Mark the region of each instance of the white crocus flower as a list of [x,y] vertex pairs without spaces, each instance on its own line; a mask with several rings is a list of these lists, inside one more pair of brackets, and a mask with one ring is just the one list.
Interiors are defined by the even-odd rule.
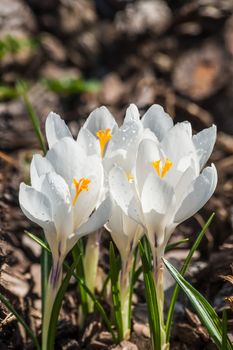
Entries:
[[51,271],[47,290],[45,314],[43,322],[43,349],[46,348],[48,325],[53,303],[60,285],[62,274],[62,265],[65,257],[75,244],[79,238],[102,227],[108,219],[111,209],[111,202],[108,196],[102,203],[99,203],[103,184],[103,170],[102,163],[99,156],[87,156],[74,140],[67,136],[53,143],[51,148],[44,157],[36,154],[33,158],[30,169],[31,179],[31,187],[21,182],[19,194],[19,200],[21,208],[25,215],[32,221],[42,227],[51,250],[53,258],[53,263]]
[[[88,156],[99,156],[103,160],[108,144],[118,127],[114,118],[105,106],[95,109],[89,116],[78,134],[77,141],[78,146],[82,148],[84,153]],[[99,254],[100,232],[97,231],[89,236],[86,244],[84,260],[85,282],[89,289],[93,292],[95,287]],[[73,138],[69,129],[63,120],[56,113],[50,112],[46,121],[46,135],[50,149],[57,141],[65,137]],[[88,297],[88,306],[89,312],[93,311],[93,301]],[[106,191],[105,187],[102,187],[102,194],[99,199],[101,201],[106,195]]]
[[[163,324],[162,312],[163,308],[163,267],[161,259],[168,241],[176,226],[196,213],[211,197],[216,187],[217,181],[217,172],[213,164],[209,167],[203,168],[211,153],[216,139],[216,129],[214,125],[193,136],[191,126],[188,122],[179,123],[174,126],[171,119],[162,109],[155,105],[150,108],[141,121],[144,126],[149,128],[153,135],[149,134],[140,143],[137,153],[135,170],[133,174],[135,188],[130,184],[124,170],[117,165],[110,171],[109,178],[110,193],[124,213],[141,224],[144,228],[152,249],[154,261],[154,270],[157,293],[160,303],[161,324]],[[162,337],[165,343],[164,329],[162,329]]]
[[[121,207],[114,201],[113,202],[112,212],[109,221],[105,226],[109,232],[120,253],[122,263],[119,281],[120,289],[121,309],[123,332],[124,338],[127,339],[130,334],[130,321],[129,317],[130,297],[130,291],[131,275],[134,257],[134,252],[139,240],[142,236],[143,230],[142,226],[125,214]],[[123,124],[115,133],[109,142],[103,162],[107,179],[107,175],[116,164],[122,168],[130,184],[133,186],[133,169],[135,166],[136,154],[135,150],[138,146],[143,134],[143,128],[139,119],[139,114],[136,106],[131,105],[127,110]]]
[[209,167],[203,168],[211,153],[216,139],[216,128],[213,124],[213,126],[200,132],[192,137],[191,125],[187,122],[183,122],[169,128],[160,141],[145,138],[141,141],[137,152],[136,167],[133,175],[134,177],[135,190],[133,191],[124,170],[117,166],[111,170],[109,178],[111,194],[118,204],[126,214],[139,221],[146,229],[147,234],[152,247],[160,247],[165,246],[176,226],[196,213],[209,199],[212,195],[215,189],[217,181],[217,174],[215,166],[213,164]]
[[[105,106],[102,107],[95,109],[89,116],[83,126],[80,130],[77,139],[77,143],[85,150],[86,154],[91,155],[95,154],[100,156],[103,161],[106,151],[108,147],[109,142],[112,138],[115,132],[118,128],[117,124],[114,118]],[[87,243],[85,249],[84,264],[85,280],[86,284],[91,291],[94,292],[96,281],[97,272],[99,257],[99,251],[100,239],[101,235],[98,231],[88,237]],[[92,300],[88,296],[88,306],[89,312],[92,312],[94,307]],[[106,193],[106,186],[104,186],[102,196],[105,197]]]

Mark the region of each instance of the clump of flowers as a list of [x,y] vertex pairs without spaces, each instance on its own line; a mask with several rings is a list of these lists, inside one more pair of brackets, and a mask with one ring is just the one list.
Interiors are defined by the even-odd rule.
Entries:
[[[80,256],[84,274],[78,276],[80,269],[76,269],[76,277],[86,297],[89,312],[93,311],[95,306],[102,316],[115,341],[129,338],[131,326],[131,302],[133,286],[140,271],[140,266],[136,271],[138,252],[140,251],[142,268],[144,275],[146,296],[153,350],[169,349],[170,326],[173,312],[172,306],[168,316],[167,325],[164,324],[164,263],[180,286],[186,293],[217,346],[221,346],[221,322],[215,312],[204,298],[190,286],[183,276],[163,259],[170,237],[178,225],[196,213],[211,197],[217,185],[217,173],[214,165],[205,167],[213,149],[216,138],[216,129],[214,125],[192,136],[191,123],[185,122],[174,124],[172,118],[158,105],[151,106],[141,119],[137,107],[131,103],[127,110],[122,126],[118,126],[114,118],[105,106],[98,108],[90,114],[75,140],[64,121],[56,113],[50,113],[46,122],[46,135],[49,149],[43,158],[39,153],[33,157],[30,169],[31,186],[20,184],[19,200],[22,211],[32,221],[39,225],[43,230],[52,255],[52,263],[45,300],[45,310],[42,322],[42,350],[48,349],[49,332],[51,321],[54,316],[52,311],[58,294],[67,282],[63,278],[63,266],[69,252],[75,250],[82,237],[88,235],[84,256]],[[110,250],[110,270],[109,277],[112,287],[112,300],[115,319],[113,323],[94,295],[100,245],[100,235],[98,231],[103,225],[108,231],[119,252],[120,264],[112,244]],[[210,220],[202,231],[188,257],[184,272],[208,225]],[[171,305],[175,303],[177,291],[175,290]],[[75,262],[77,253],[72,255]],[[231,349],[227,339],[227,349]]]

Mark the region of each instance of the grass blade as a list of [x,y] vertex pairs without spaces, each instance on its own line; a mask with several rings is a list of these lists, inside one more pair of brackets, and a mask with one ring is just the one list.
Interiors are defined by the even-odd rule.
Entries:
[[[112,328],[112,324],[108,318],[106,313],[103,307],[96,297],[93,294],[88,288],[85,284],[83,280],[74,272],[72,274],[73,276],[82,287],[89,296],[92,299],[96,309],[98,311],[102,318],[108,330],[111,334],[114,342],[116,342],[116,338]],[[49,248],[43,241],[33,234],[27,231],[25,231],[30,238],[32,239],[44,249],[48,251],[51,255],[51,252]],[[69,266],[65,261],[63,265],[67,272],[70,268]]]
[[[132,298],[134,286],[139,276],[140,272],[139,273],[137,268],[137,270],[136,271],[136,267],[138,252],[138,246],[137,246],[134,254],[134,258],[131,275],[130,278],[130,285],[129,302],[129,309],[128,314],[129,326],[129,328],[131,324],[132,308]],[[136,276],[137,271],[138,273],[137,275]]]
[[38,244],[44,249],[49,252],[51,252],[50,249],[46,243],[41,239],[32,233],[26,230],[23,232],[28,235],[28,237],[35,241]]
[[182,244],[186,243],[190,240],[187,238],[185,239],[183,239],[172,243],[167,245],[165,249],[165,253],[166,253],[173,250],[174,249],[178,246]]
[[[204,297],[190,284],[183,277],[167,260],[163,259],[165,265],[173,277],[179,285],[183,290],[188,298],[189,298],[190,302],[197,313],[203,325],[205,326],[213,340],[219,349],[221,349],[222,341],[222,324],[216,312]],[[227,339],[227,350],[233,350],[231,345],[229,339]]]
[[82,79],[78,78],[74,78],[72,79],[65,79],[61,80],[55,79],[43,79],[41,82],[46,88],[59,94],[72,94],[86,92],[98,92],[100,89],[101,85],[99,81],[93,80],[89,80],[89,81]]
[[27,92],[28,89],[26,83],[22,81],[19,81],[17,84],[16,88],[19,94],[23,99],[24,103],[28,113],[28,115],[34,129],[36,137],[37,137],[40,147],[44,154],[46,154],[47,149],[45,143],[45,141],[43,135],[41,131],[39,120],[31,103],[28,97]]
[[[79,265],[77,265],[76,269],[76,273],[83,281],[85,284],[85,277],[83,261],[84,250],[83,247],[83,241],[81,240],[79,240],[76,244],[72,250],[72,254],[74,262],[80,255],[80,261]],[[83,315],[87,315],[88,313],[87,293],[85,291],[82,286],[78,282],[78,288],[80,293],[81,303],[81,304]]]
[[47,284],[48,280],[49,272],[50,272],[51,260],[50,250],[47,244],[41,239],[30,232],[25,230],[24,233],[25,233],[43,248],[41,254],[41,282],[42,288],[41,286],[42,302],[42,316],[44,313],[44,305],[45,301]]
[[56,333],[56,328],[60,310],[64,296],[69,284],[69,282],[73,274],[75,269],[78,265],[81,257],[80,254],[69,269],[64,279],[58,292],[53,306],[51,318],[49,326],[48,337],[47,349],[53,350],[54,348],[55,339]]
[[[189,266],[194,253],[197,249],[201,242],[206,232],[214,217],[215,213],[212,213],[209,219],[208,220],[205,224],[189,252],[185,260],[182,268],[180,272],[181,275],[184,276]],[[174,288],[169,308],[167,317],[166,326],[166,336],[167,342],[169,342],[171,329],[172,322],[174,311],[175,305],[179,292],[180,288],[179,284],[176,284],[175,288]]]
[[[49,254],[47,250],[42,249],[40,258],[41,266],[41,289],[42,307],[42,315],[44,315],[44,311],[46,294],[47,287],[49,275],[51,267],[52,259],[51,255]],[[46,243],[46,238],[45,241]]]
[[[77,281],[82,287],[92,300],[97,311],[98,311],[102,318],[108,330],[111,334],[114,342],[116,343],[117,340],[113,331],[111,322],[110,321],[108,318],[106,313],[103,307],[96,297],[94,295],[85,284],[83,280],[74,272],[73,275],[76,279]],[[67,270],[70,268],[65,262],[64,266]]]
[[32,340],[34,344],[36,349],[39,350],[40,350],[40,346],[38,341],[36,337],[30,328],[26,323],[19,313],[18,313],[8,299],[5,297],[0,293],[0,300],[17,319],[19,323],[21,323],[24,328]]
[[150,328],[150,332],[152,340],[152,346],[153,350],[161,350],[161,341],[160,322],[159,311],[156,293],[153,276],[152,269],[151,261],[148,261],[148,252],[145,251],[144,247],[140,241],[139,243],[139,247],[141,258],[143,270],[145,287],[147,305],[148,311],[148,315]]
[[[31,103],[28,97],[27,92],[28,88],[26,83],[22,81],[18,81],[17,86],[16,84],[16,89],[18,93],[23,99],[26,108],[28,113],[29,118],[32,124],[34,131],[39,143],[40,147],[44,154],[45,155],[47,150],[42,132],[41,131],[39,120]],[[40,262],[41,260],[41,287],[42,309],[42,318],[43,320],[44,312],[45,297],[46,295],[47,283],[51,267],[51,258],[47,251],[46,250],[42,250],[41,257]],[[44,241],[46,242],[46,238],[44,237]]]
[[118,279],[119,275],[119,263],[117,263],[117,258],[116,258],[113,244],[110,242],[109,256],[110,262],[110,274],[112,293],[112,297],[116,327],[118,335],[118,342],[119,342],[124,339],[123,338],[123,326],[122,322],[121,303],[119,285]]

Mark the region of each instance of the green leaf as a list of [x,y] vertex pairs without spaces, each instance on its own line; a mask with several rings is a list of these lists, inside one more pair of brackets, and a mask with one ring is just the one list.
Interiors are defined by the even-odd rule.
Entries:
[[8,86],[4,85],[0,85],[0,100],[11,99],[12,99],[18,96],[18,94],[15,88],[13,87]]
[[44,86],[48,89],[57,93],[64,94],[70,94],[86,92],[97,92],[100,90],[100,86],[101,86],[99,82],[95,80],[91,80],[87,81],[83,79],[78,78],[74,79],[75,78],[71,79],[65,79],[61,80],[55,79],[44,79],[41,81]]
[[17,319],[19,323],[21,323],[25,330],[28,334],[32,340],[34,344],[36,349],[39,350],[40,350],[40,346],[36,337],[30,328],[26,323],[22,317],[15,309],[8,299],[5,297],[0,293],[0,300],[16,318]]
[[[74,262],[76,260],[78,256],[81,256],[80,263],[76,268],[76,273],[83,281],[85,284],[85,277],[83,261],[84,250],[83,245],[83,241],[81,240],[79,240],[76,244],[72,250],[72,254]],[[86,314],[87,316],[88,312],[87,293],[86,292],[80,284],[79,282],[78,284],[78,289],[79,287],[81,301],[82,311],[85,316]]]
[[100,297],[101,299],[103,298],[108,284],[110,280],[110,273],[109,271],[104,281],[102,289],[100,293]]
[[27,236],[33,240],[38,244],[44,249],[50,253],[51,253],[50,249],[46,243],[41,239],[32,233],[26,230],[24,232]]
[[47,244],[41,239],[30,232],[26,230],[25,229],[24,233],[41,246],[43,249],[41,253],[41,259],[40,257],[41,263],[41,283],[42,303],[42,316],[44,313],[44,308],[46,293],[48,278],[50,271],[51,263],[51,259],[50,250]]
[[[46,293],[49,275],[51,267],[52,262],[52,258],[48,251],[42,248],[40,260],[41,266],[41,287],[42,311],[42,315],[44,315],[45,301],[46,297]],[[46,243],[46,239],[44,237],[44,239]]]
[[110,263],[110,274],[112,293],[112,297],[116,327],[118,335],[118,342],[119,342],[124,339],[123,338],[123,326],[122,322],[121,305],[120,293],[118,280],[119,276],[119,264],[115,255],[114,247],[111,241],[110,243],[109,255]]
[[144,277],[145,288],[149,322],[153,350],[161,350],[161,342],[160,321],[159,310],[153,276],[151,261],[147,259],[150,258],[150,252],[146,252],[144,247],[140,241],[139,246],[142,264]]
[[49,326],[48,337],[47,349],[51,349],[50,350],[54,349],[54,345],[56,333],[56,328],[60,310],[64,296],[69,284],[69,282],[73,274],[75,269],[78,265],[81,257],[80,254],[69,269],[60,287],[55,300],[54,303],[53,307]]
[[[213,340],[219,349],[221,349],[222,341],[222,324],[216,312],[208,302],[192,285],[187,282],[184,278],[167,260],[163,259],[165,265],[173,277],[179,285],[183,290],[188,298],[189,298],[190,302],[197,313],[204,327],[205,326]],[[227,339],[227,349],[232,350],[232,347],[230,343],[229,339]]]
[[[131,325],[132,309],[132,300],[133,290],[136,282],[140,274],[138,271],[140,268],[136,270],[136,266],[138,253],[138,245],[135,250],[134,257],[134,259],[131,273],[130,280],[130,284],[129,301],[129,309],[128,313],[129,327],[129,329]],[[138,272],[138,274],[136,273]]]
[[[108,330],[112,335],[113,341],[116,342],[116,338],[112,328],[111,322],[110,322],[104,309],[101,304],[98,300],[88,288],[85,284],[83,280],[74,272],[73,271],[73,275],[77,281],[82,287],[92,300],[97,310],[100,314],[105,323],[106,326]],[[27,231],[26,230],[27,235],[37,243],[44,249],[46,249],[51,255],[51,252],[48,246],[41,240],[33,234]],[[69,266],[65,261],[63,265],[67,272],[70,268]]]
[[18,81],[16,87],[17,90],[19,95],[23,98],[24,103],[28,113],[28,115],[33,127],[37,138],[41,148],[41,149],[45,155],[47,150],[46,148],[45,141],[43,135],[41,131],[39,120],[33,107],[28,97],[27,92],[28,88],[27,84],[23,81]]
[[[96,309],[100,314],[105,323],[106,326],[108,330],[111,334],[114,342],[116,342],[116,338],[112,328],[111,322],[109,320],[104,309],[101,304],[98,300],[85,284],[83,280],[75,273],[73,273],[73,275],[80,284],[82,287],[92,300]],[[68,271],[69,267],[66,263],[65,264],[64,262],[64,266]]]
[[[180,272],[183,277],[187,271],[194,253],[196,251],[200,244],[206,232],[214,217],[215,213],[212,213],[208,220],[205,224],[189,252],[185,260],[182,268]],[[166,327],[166,336],[167,342],[169,342],[171,329],[172,321],[174,313],[175,305],[179,292],[180,288],[178,284],[176,284],[175,288],[174,288],[169,308],[167,316]]]
[[[45,155],[47,150],[46,148],[45,141],[43,135],[41,131],[39,120],[33,107],[27,95],[28,87],[26,83],[22,81],[18,81],[16,85],[16,89],[18,93],[23,99],[26,108],[28,113],[29,118],[32,124],[35,134],[37,138],[42,151],[43,151],[44,155]],[[42,306],[42,318],[43,320],[43,316],[46,292],[48,278],[51,267],[51,259],[47,251],[43,249],[41,256],[41,284]],[[44,240],[46,243],[46,239],[44,235]]]
[[5,55],[10,54],[14,54],[20,51],[25,48],[35,49],[39,46],[39,42],[38,38],[25,38],[15,37],[10,35],[6,35],[5,37],[0,40],[0,61]]
[[167,245],[165,249],[165,253],[166,253],[174,249],[178,246],[182,244],[186,243],[190,240],[187,238],[185,239],[183,239],[172,243]]

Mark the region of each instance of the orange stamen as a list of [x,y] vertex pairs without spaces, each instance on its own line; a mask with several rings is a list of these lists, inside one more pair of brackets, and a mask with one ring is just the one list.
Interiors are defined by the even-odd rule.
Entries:
[[166,159],[166,161],[162,169],[161,179],[162,178],[165,176],[165,175],[170,169],[172,165],[172,162],[168,159]]
[[162,161],[158,160],[157,161],[153,161],[152,164],[154,167],[154,168],[160,178],[160,162]]
[[166,161],[161,170],[160,165],[161,160],[153,161],[152,164],[156,172],[160,178],[163,178],[165,175],[170,169],[172,165],[172,162],[168,159],[166,159]]
[[132,174],[128,174],[127,177],[129,182],[132,183],[134,180],[134,178]]
[[105,156],[104,155],[105,148],[108,141],[112,138],[111,129],[108,128],[104,130],[98,130],[100,131],[96,132],[96,136],[99,138],[100,144],[101,157]]
[[75,185],[76,193],[72,203],[72,206],[74,206],[80,194],[83,190],[88,191],[88,186],[91,181],[87,178],[81,178],[78,182],[74,177],[73,181],[74,187]]

